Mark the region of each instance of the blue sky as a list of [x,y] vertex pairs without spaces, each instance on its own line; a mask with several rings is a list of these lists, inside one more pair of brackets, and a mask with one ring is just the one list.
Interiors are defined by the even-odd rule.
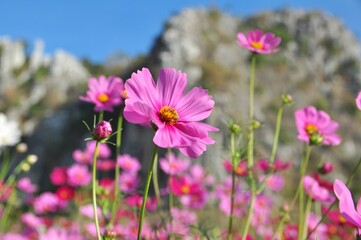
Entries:
[[102,61],[109,55],[117,51],[121,51],[132,56],[148,52],[154,39],[161,31],[165,20],[185,8],[190,7],[202,7],[217,6],[228,13],[239,16],[246,16],[261,11],[286,7],[323,10],[338,17],[361,39],[361,0],[291,0],[287,1],[281,0],[269,0],[247,1],[217,0],[209,1],[201,0],[197,1],[187,0],[147,0],[138,1],[132,0],[54,0],[0,0],[0,36],[6,35],[16,39],[24,39],[31,43],[36,39],[43,39],[46,45],[45,51],[50,53],[59,48],[72,53],[79,57],[87,57],[96,62]]

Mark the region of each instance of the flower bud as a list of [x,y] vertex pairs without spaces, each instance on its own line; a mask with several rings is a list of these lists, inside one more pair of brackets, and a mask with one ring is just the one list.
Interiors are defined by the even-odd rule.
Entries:
[[283,104],[287,106],[289,106],[293,104],[293,99],[291,95],[287,94],[283,94],[281,97],[282,101]]
[[327,174],[332,172],[334,167],[333,164],[329,162],[326,162],[318,169],[319,173],[323,174]]
[[94,129],[92,135],[93,133],[93,136],[94,140],[99,141],[105,140],[110,136],[112,132],[112,128],[110,123],[107,121],[102,121],[98,123]]
[[29,164],[35,164],[37,162],[38,158],[36,155],[32,154],[28,156],[27,155],[27,160]]
[[26,162],[24,162],[21,166],[21,167],[24,172],[28,172],[30,169],[30,165]]
[[240,126],[237,124],[232,123],[232,124],[229,125],[229,129],[231,133],[238,134],[240,130]]
[[28,147],[26,143],[20,143],[16,145],[16,151],[19,153],[25,153],[28,149]]
[[310,136],[309,143],[311,145],[318,146],[322,144],[323,142],[323,136],[317,132],[316,132]]
[[251,124],[252,124],[253,129],[257,129],[261,127],[262,123],[258,120],[253,120]]

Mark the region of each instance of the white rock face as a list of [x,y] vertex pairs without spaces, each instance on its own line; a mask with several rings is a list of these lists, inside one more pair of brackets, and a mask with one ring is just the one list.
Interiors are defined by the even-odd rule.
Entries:
[[0,37],[0,47],[1,51],[0,58],[0,87],[6,87],[11,86],[15,84],[13,74],[14,69],[17,69],[21,67],[25,64],[26,57],[25,52],[24,43],[19,41],[14,41],[8,37]]

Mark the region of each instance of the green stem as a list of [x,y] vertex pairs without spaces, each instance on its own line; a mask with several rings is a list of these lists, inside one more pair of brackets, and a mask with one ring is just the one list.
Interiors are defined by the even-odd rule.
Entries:
[[[304,212],[305,214],[304,207],[304,190],[302,182],[303,181],[303,177],[305,174],[307,168],[308,162],[310,156],[311,150],[312,149],[310,145],[307,144],[305,148],[304,154],[303,157],[301,161],[300,174],[299,193],[299,228],[297,229],[301,230],[302,229],[304,224],[305,224],[305,217]],[[301,235],[299,230],[298,240],[302,240],[302,233]]]
[[99,116],[98,123],[102,121],[104,118],[104,111],[100,111],[99,114]]
[[3,161],[2,168],[0,174],[0,180],[4,180],[9,170],[10,164],[10,159],[9,148],[5,147],[3,151]]
[[92,197],[93,203],[94,219],[97,235],[98,240],[102,240],[102,238],[100,232],[98,216],[97,205],[96,195],[97,189],[97,181],[96,177],[97,169],[96,165],[97,161],[97,158],[99,150],[99,143],[97,140],[96,145],[93,161],[92,178]]
[[231,151],[232,169],[232,177],[231,196],[231,207],[228,225],[228,235],[227,239],[230,240],[233,238],[232,235],[233,224],[234,212],[234,204],[235,186],[235,174],[236,164],[235,150],[235,146],[234,141],[235,143],[234,137],[235,139],[235,135],[232,131],[231,136],[231,141],[230,145]]
[[270,158],[270,168],[273,169],[273,167],[277,150],[278,146],[279,136],[280,135],[281,123],[283,111],[283,106],[279,108],[277,115],[276,126],[274,138],[273,143],[272,150]]
[[303,225],[300,239],[304,240],[306,235],[307,235],[308,223],[308,216],[310,212],[312,204],[312,200],[310,196],[308,196],[307,199],[304,215],[305,217]]
[[250,79],[249,90],[249,122],[249,140],[247,152],[248,156],[248,167],[250,173],[253,166],[253,165],[254,137],[254,87],[255,70],[256,62],[256,56],[254,55],[252,56],[251,65]]
[[112,216],[111,220],[111,224],[114,225],[115,223],[117,208],[118,201],[119,197],[119,182],[120,168],[117,159],[120,154],[121,142],[122,137],[122,133],[123,117],[121,113],[120,112],[118,119],[117,127],[116,142],[116,152],[115,156],[116,161],[115,170],[115,174],[114,193],[114,200],[112,204],[112,208],[111,215]]
[[158,173],[158,158],[156,155],[155,159],[155,163],[153,165],[153,184],[157,201],[158,206],[160,206],[161,202],[160,192],[159,188]]
[[[336,204],[336,200],[334,200],[330,206],[328,208],[322,215],[322,217],[313,229],[308,233],[307,238],[317,229],[322,222],[326,219],[327,215],[335,205]],[[346,183],[346,185],[347,187],[352,180],[355,175],[361,164],[361,157],[358,162],[348,179]]]
[[281,106],[278,111],[276,123],[276,127],[275,132],[272,149],[270,158],[269,162],[270,161],[269,171],[266,175],[264,179],[257,190],[257,194],[261,193],[265,187],[267,181],[270,175],[274,170],[274,163],[277,150],[278,146],[279,137],[280,133],[282,116],[283,112],[283,106]]
[[157,157],[157,153],[158,147],[155,145],[154,149],[150,166],[149,166],[147,178],[144,193],[143,200],[141,208],[140,216],[139,220],[138,231],[137,239],[140,240],[141,238],[141,234],[144,217],[146,203],[148,195],[151,179],[152,178],[153,166],[154,165],[156,161],[155,160]]
[[[172,192],[170,191],[170,187],[169,190],[169,209],[170,213],[169,211],[170,216],[172,216],[171,214],[171,210],[173,207],[174,201]],[[168,148],[168,159],[170,165],[170,157],[172,153],[171,148]],[[171,187],[172,183],[172,177],[170,177],[169,180],[169,184]]]
[[249,90],[249,139],[247,149],[248,176],[250,184],[251,196],[251,200],[247,218],[242,236],[242,240],[245,240],[249,230],[249,226],[253,211],[256,195],[256,185],[255,180],[253,174],[253,167],[254,157],[253,153],[254,149],[254,83],[255,75],[256,59],[256,55],[253,53],[251,63],[250,77]]
[[0,222],[1,223],[0,228],[1,231],[0,232],[4,231],[9,230],[9,224],[8,220],[10,215],[12,212],[14,205],[14,203],[16,199],[17,192],[14,185],[13,187],[12,185],[12,192],[8,200],[7,201],[6,206],[3,213],[3,216]]
[[256,191],[255,180],[253,179],[252,178],[250,183],[251,187],[251,200],[250,202],[249,209],[247,217],[245,224],[244,230],[242,236],[242,240],[246,240],[247,236],[249,231],[250,223],[252,216],[255,203],[256,197]]

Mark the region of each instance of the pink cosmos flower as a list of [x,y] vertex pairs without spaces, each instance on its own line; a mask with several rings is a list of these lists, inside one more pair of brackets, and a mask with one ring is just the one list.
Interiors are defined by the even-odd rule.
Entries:
[[209,116],[214,105],[214,102],[208,94],[208,91],[198,87],[194,88],[184,96],[187,83],[187,78],[186,74],[171,68],[164,68],[161,71],[156,85],[148,68],[143,68],[142,70],[132,74],[131,78],[126,82],[125,86],[128,96],[125,102],[124,116],[129,122],[148,126],[153,125],[156,131],[153,141],[157,146],[164,148],[177,148],[184,154],[189,157],[194,158],[200,156],[206,149],[206,145],[216,143],[209,137],[208,133],[218,131],[218,129],[199,121],[206,119]]
[[252,52],[260,54],[269,54],[278,52],[279,50],[280,49],[276,48],[281,42],[281,38],[280,37],[276,37],[274,34],[269,32],[264,33],[262,32],[264,31],[256,29],[258,30],[253,30],[249,32],[248,32],[247,36],[243,33],[241,32],[237,34],[238,44],[242,47],[247,49]]
[[88,85],[89,89],[86,96],[79,96],[80,100],[91,103],[95,104],[94,110],[97,112],[102,111],[107,111],[112,112],[114,107],[122,103],[122,95],[124,90],[123,83],[122,79],[117,77],[111,76],[107,78],[104,76],[100,76],[98,79],[94,78],[88,79]]
[[103,160],[99,159],[97,162],[97,169],[101,171],[107,171],[114,170],[115,166],[116,165],[114,160],[109,159]]
[[91,175],[89,171],[87,166],[84,165],[74,164],[67,170],[68,180],[69,185],[75,187],[88,185],[91,181]]
[[119,177],[119,187],[123,193],[128,193],[132,192],[136,190],[139,184],[139,179],[136,175],[125,172],[123,172]]
[[361,90],[358,94],[358,95],[355,101],[357,106],[360,111],[361,109]]
[[[98,154],[99,158],[109,158],[111,154],[111,151],[107,144],[103,143],[99,144],[99,152]],[[86,146],[86,150],[85,150],[89,155],[90,153],[91,159],[91,165],[92,163],[92,157],[93,157],[96,145],[96,142],[94,141],[89,141]]]
[[9,233],[2,235],[1,233],[0,238],[2,240],[28,240],[28,238],[24,236],[20,235],[22,234],[10,233]]
[[303,185],[307,194],[312,198],[312,200],[323,202],[330,202],[334,200],[334,198],[329,192],[327,189],[319,185],[318,181],[312,177],[310,176],[304,176],[302,182],[303,180]]
[[170,175],[179,175],[181,174],[189,167],[190,163],[189,159],[183,159],[179,158],[173,153],[169,154],[164,158],[161,158],[159,161],[160,167],[164,172]]
[[44,192],[46,193],[43,193],[34,199],[33,206],[36,214],[40,214],[52,212],[56,212],[59,206],[59,201],[57,196],[53,193],[49,192]]
[[44,224],[43,220],[39,217],[32,213],[29,212],[27,213],[22,214],[21,219],[22,222],[28,226],[33,229],[37,229],[41,228]]
[[336,122],[331,120],[329,115],[323,111],[318,111],[314,106],[309,106],[299,110],[295,112],[295,120],[298,133],[298,139],[307,143],[317,145],[321,144],[326,145],[337,145],[341,143],[341,138],[334,133],[339,127],[339,124]]
[[[81,206],[79,209],[80,214],[84,216],[89,218],[90,219],[94,219],[94,212],[93,205],[91,204],[86,204],[88,205]],[[101,211],[101,209],[98,205],[97,207],[97,211],[98,217],[101,221],[103,219],[103,215]]]
[[274,191],[281,191],[285,185],[284,178],[282,175],[278,174],[271,174],[266,181],[266,185],[268,189],[270,189]]
[[131,156],[127,154],[123,154],[123,155],[118,156],[117,161],[120,168],[124,171],[131,174],[136,175],[137,173],[141,168],[141,166],[138,159]]
[[51,182],[55,185],[64,185],[67,181],[68,177],[66,171],[67,173],[67,168],[65,167],[55,167],[50,174],[50,178]]
[[337,179],[336,179],[333,186],[334,188],[334,192],[339,201],[339,209],[342,216],[349,222],[355,226],[358,230],[358,234],[361,234],[361,197],[358,202],[355,210],[355,208],[351,193],[349,189],[347,187],[341,180]]
[[21,190],[27,193],[33,193],[37,190],[37,186],[31,183],[31,181],[29,177],[25,177],[21,179],[20,179],[17,184],[17,187]]
[[[237,176],[246,176],[248,175],[248,171],[247,162],[243,160],[241,160],[235,168],[235,172]],[[223,164],[225,168],[228,173],[232,173],[232,164],[230,160],[227,160],[223,162]]]

